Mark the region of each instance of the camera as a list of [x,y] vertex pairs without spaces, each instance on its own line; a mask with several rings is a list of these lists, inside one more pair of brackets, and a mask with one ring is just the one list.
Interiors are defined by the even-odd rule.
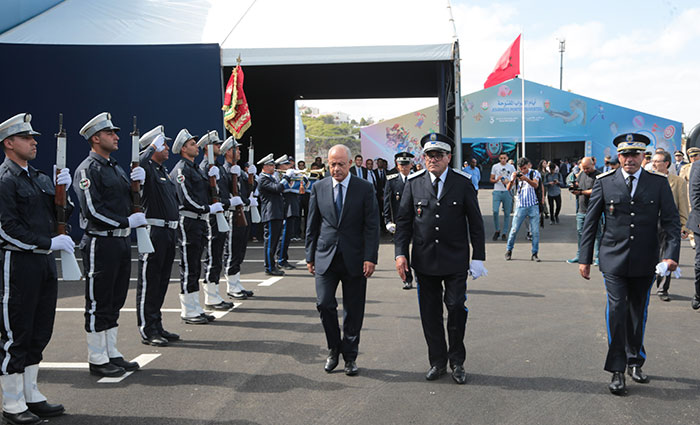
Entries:
[[521,178],[523,175],[523,173],[519,171],[517,171],[516,174],[516,178]]
[[567,187],[570,192],[574,192],[580,190],[579,186],[577,181],[575,181],[573,182],[567,186]]

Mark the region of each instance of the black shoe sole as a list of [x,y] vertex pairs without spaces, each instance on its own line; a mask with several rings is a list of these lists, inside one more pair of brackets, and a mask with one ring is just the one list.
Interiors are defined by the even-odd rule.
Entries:
[[152,342],[148,340],[142,339],[142,344],[147,345],[159,347],[163,347],[168,346],[168,343],[164,343]]

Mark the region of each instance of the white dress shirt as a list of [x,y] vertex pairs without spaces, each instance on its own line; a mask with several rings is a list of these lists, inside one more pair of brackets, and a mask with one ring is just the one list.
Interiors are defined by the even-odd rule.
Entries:
[[[632,186],[631,197],[634,197],[639,180],[642,170],[641,166],[634,175],[633,173],[634,178]],[[630,175],[621,168],[621,171],[626,185],[628,182],[628,178]]]

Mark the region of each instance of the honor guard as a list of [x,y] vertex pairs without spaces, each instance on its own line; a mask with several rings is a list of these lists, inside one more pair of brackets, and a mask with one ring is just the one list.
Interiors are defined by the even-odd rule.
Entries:
[[[232,308],[233,304],[223,300],[219,293],[219,284],[222,268],[224,246],[228,236],[228,231],[219,231],[216,216],[212,214],[208,218],[207,235],[207,241],[205,251],[205,269],[203,282],[205,305],[208,309],[225,311]],[[198,146],[204,149],[205,154],[199,165],[200,170],[206,174],[210,170],[210,166],[207,153],[209,149],[213,149],[214,165],[211,170],[216,169],[219,176],[217,180],[217,191],[224,211],[228,210],[231,205],[242,205],[241,197],[230,197],[230,179],[222,166],[215,161],[220,155],[223,142],[218,136],[218,132],[212,131],[198,140]]]
[[163,163],[169,158],[169,148],[167,142],[173,140],[165,136],[164,126],[160,125],[140,137],[140,166],[146,171],[146,179],[142,188],[142,201],[149,228],[149,235],[154,248],[154,253],[139,254],[139,267],[136,302],[138,328],[144,344],[159,346],[167,346],[169,342],[179,340],[179,335],[166,331],[163,326],[161,310],[168,287],[177,244],[177,231],[179,219],[176,187]]
[[[668,181],[664,175],[646,171],[641,166],[645,149],[650,142],[649,138],[641,134],[632,133],[618,136],[612,142],[616,146],[621,167],[599,175],[594,183],[580,242],[579,270],[582,277],[589,280],[595,239],[601,216],[606,215],[600,244],[599,267],[602,273],[607,294],[606,319],[608,334],[608,351],[604,369],[612,373],[612,380],[608,387],[612,394],[621,395],[626,392],[625,371],[638,383],[646,383],[650,380],[641,369],[647,356],[643,343],[649,297],[656,271],[663,275],[668,270],[675,270],[679,259],[681,226],[679,216]],[[657,264],[659,253],[658,231],[665,232],[666,246],[661,262]]]
[[86,279],[85,305],[85,327],[87,334],[90,373],[100,376],[120,376],[126,371],[133,371],[139,368],[138,362],[126,362],[116,346],[117,342],[119,313],[125,302],[129,285],[131,269],[131,246],[130,237],[131,229],[148,224],[143,213],[131,213],[130,186],[131,180],[144,182],[146,172],[140,167],[135,167],[129,176],[109,155],[118,149],[118,127],[114,126],[109,113],[103,112],[94,117],[83,126],[79,133],[90,143],[91,150],[88,156],[76,169],[73,182],[80,204],[80,226],[85,232],[80,243]]
[[[392,174],[387,174],[383,197],[383,214],[386,230],[393,235],[396,231],[396,220],[405,184],[410,174],[414,155],[408,152],[400,152],[395,155],[396,168],[397,172]],[[407,290],[412,289],[413,276],[409,265],[405,281],[403,281],[403,289]]]
[[[283,221],[285,216],[283,195],[284,189],[284,185],[280,182],[275,174],[275,161],[272,153],[257,162],[262,166],[262,171],[258,177],[258,189],[260,201],[260,209],[261,221],[264,227],[264,254],[265,274],[275,276],[283,276],[284,272],[277,267],[277,263],[275,257],[280,239]],[[293,170],[287,170],[284,176],[289,179],[293,174]]]
[[[52,335],[57,297],[57,269],[52,251],[61,250],[73,253],[74,242],[68,235],[56,235],[55,187],[53,179],[30,165],[28,161],[36,159],[37,143],[33,136],[41,134],[31,129],[31,115],[22,113],[0,124],[0,140],[6,158],[0,167],[0,262],[3,272],[0,282],[0,295],[3,301],[0,308],[3,323],[0,329],[0,384],[2,388],[3,420],[11,424],[37,424],[42,422],[40,418],[62,415],[64,408],[61,404],[49,404],[46,398],[37,388],[37,377],[42,354]],[[56,178],[57,184],[70,186],[71,178],[68,168],[63,168]]]
[[[196,136],[192,136],[187,129],[182,129],[178,134],[173,145],[172,152],[178,154],[182,157],[170,173],[170,177],[175,181],[177,191],[179,207],[179,231],[178,235],[180,250],[181,317],[186,324],[205,324],[214,320],[214,316],[206,314],[200,304],[199,295],[199,279],[201,272],[201,258],[207,239],[210,213],[214,213],[223,211],[222,203],[214,203],[210,205],[209,184],[207,174],[202,172],[196,165],[194,161],[199,152]],[[214,167],[210,170],[213,175],[218,172],[218,168]]]
[[300,174],[295,173],[293,162],[286,154],[275,160],[278,170],[285,173],[290,170],[294,173],[287,178],[280,181],[284,187],[283,195],[284,203],[284,220],[282,226],[282,231],[279,248],[277,254],[278,267],[290,270],[297,268],[288,261],[288,250],[292,234],[300,219],[300,200],[299,196],[300,188],[304,183],[303,179]]
[[[229,184],[233,185],[231,176],[237,176],[238,193],[243,203],[243,209],[246,222],[245,226],[236,225],[235,214],[235,206],[231,207],[231,211],[227,212],[230,230],[225,246],[224,257],[224,265],[227,278],[227,293],[229,297],[236,299],[245,299],[254,295],[252,291],[246,290],[240,282],[240,275],[241,265],[245,256],[252,218],[249,208],[258,206],[257,200],[252,195],[254,188],[249,183],[248,175],[237,163],[240,159],[240,146],[231,135],[220,148],[225,159],[223,167],[228,177]],[[252,164],[247,171],[254,175],[257,168]]]
[[[485,257],[485,241],[483,221],[474,187],[468,174],[449,168],[454,142],[445,135],[433,133],[421,138],[426,170],[409,175],[401,200],[396,226],[395,243],[396,268],[403,281],[409,269],[408,255],[409,243],[413,242],[411,267],[415,270],[419,293],[419,306],[421,321],[428,348],[430,368],[426,376],[426,380],[435,380],[445,373],[448,361],[452,369],[452,379],[459,384],[465,384],[466,375],[463,365],[465,358],[464,337],[468,310],[465,306],[467,274],[471,274],[474,279],[487,274],[483,264]],[[448,346],[445,342],[443,322],[443,282],[444,286],[444,302],[447,308],[447,326]],[[470,240],[474,251],[470,260],[469,244]]]

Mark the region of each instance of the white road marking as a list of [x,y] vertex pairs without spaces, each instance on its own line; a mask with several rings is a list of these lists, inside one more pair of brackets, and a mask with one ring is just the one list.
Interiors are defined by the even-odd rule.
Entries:
[[270,286],[274,284],[280,280],[284,278],[280,276],[276,276],[278,277],[272,277],[258,284],[257,286]]
[[[266,280],[262,279],[241,279],[241,282],[263,282]],[[178,282],[181,280],[178,278],[170,278],[169,281],[172,282]],[[220,284],[223,283],[227,283],[227,280],[222,278],[219,282]],[[138,278],[130,278],[130,281],[138,281]],[[64,281],[64,279],[62,278],[58,278],[58,281]]]
[[[162,355],[158,353],[156,354],[141,354],[131,361],[138,363],[141,368]],[[126,372],[125,374],[119,377],[104,377],[97,381],[99,383],[118,383],[120,382],[132,374],[134,372]]]
[[[57,312],[83,312],[86,310],[83,308],[72,308],[66,307],[60,308],[60,307],[55,310]],[[178,308],[164,308],[159,311],[166,313],[180,313],[182,309]],[[217,317],[224,317],[222,316],[229,311],[214,311],[213,315]],[[119,312],[136,312],[136,308],[122,308]],[[242,303],[234,303],[233,309],[239,307]],[[219,316],[216,315],[219,313],[224,313]],[[210,311],[208,310],[205,308],[206,311]]]
[[88,369],[90,365],[86,362],[45,362],[41,361],[39,365],[40,369]]

